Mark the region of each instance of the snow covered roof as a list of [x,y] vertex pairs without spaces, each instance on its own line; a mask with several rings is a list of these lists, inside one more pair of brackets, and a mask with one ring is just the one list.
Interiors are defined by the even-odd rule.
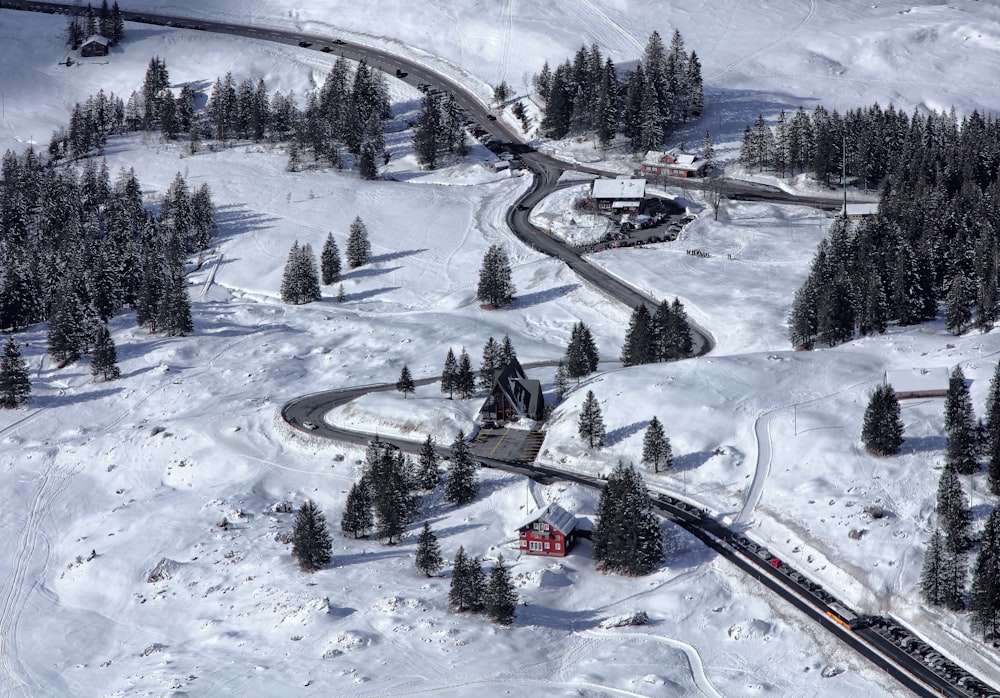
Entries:
[[88,37],[83,41],[81,45],[86,45],[92,43],[99,43],[106,46],[110,45],[110,40],[103,36],[98,34],[96,34]]
[[904,397],[916,395],[945,394],[949,386],[950,373],[948,369],[944,367],[928,368],[900,369],[886,371],[885,375],[886,383],[891,385],[898,397]]
[[543,521],[555,528],[564,536],[569,534],[576,527],[577,519],[575,515],[567,511],[557,504],[553,502],[548,505],[545,509],[539,510],[533,513],[518,526],[518,530],[522,529],[538,521]]
[[858,217],[871,215],[875,215],[878,211],[878,203],[847,203],[845,212],[848,217]]
[[646,180],[641,178],[635,179],[625,176],[621,176],[614,179],[600,178],[593,182],[592,197],[599,199],[640,199],[644,197]]

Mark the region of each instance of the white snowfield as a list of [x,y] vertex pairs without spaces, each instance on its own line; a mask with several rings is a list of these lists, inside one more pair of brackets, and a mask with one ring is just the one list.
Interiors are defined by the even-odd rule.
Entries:
[[[513,475],[483,470],[478,500],[457,510],[433,493],[401,545],[341,537],[339,522],[346,492],[357,476],[363,452],[294,434],[276,416],[286,399],[318,390],[395,380],[405,362],[416,379],[438,374],[448,348],[466,347],[476,364],[487,336],[510,335],[523,363],[559,358],[578,319],[590,326],[605,360],[618,357],[629,312],[511,237],[502,215],[530,180],[490,171],[491,154],[476,146],[468,159],[428,174],[417,169],[407,133],[389,135],[391,181],[362,182],[351,171],[286,172],[283,148],[245,143],[193,156],[151,134],[114,140],[104,153],[110,170],[133,166],[153,205],[178,172],[211,186],[222,226],[213,247],[189,275],[196,334],[174,340],[146,333],[125,313],[111,323],[123,377],[111,383],[92,383],[87,362],[56,370],[45,355],[45,325],[17,334],[31,367],[32,399],[24,409],[0,412],[0,696],[457,696],[898,695],[900,687],[677,529],[666,524],[666,563],[648,578],[623,578],[595,573],[586,542],[561,561],[518,556],[515,525],[551,500],[589,517],[597,504],[593,492],[562,484],[544,487]],[[858,441],[868,391],[888,370],[963,365],[979,411],[1000,349],[993,334],[951,337],[936,323],[807,353],[790,352],[783,318],[830,219],[810,208],[731,203],[715,223],[704,209],[676,243],[600,253],[593,261],[655,297],[680,298],[691,317],[714,332],[718,350],[703,359],[601,372],[582,382],[555,409],[539,459],[565,468],[600,473],[621,458],[638,463],[643,432],[653,414],[663,422],[677,458],[672,472],[644,477],[748,526],[750,534],[861,611],[895,613],[984,678],[1000,675],[994,653],[971,637],[965,618],[924,608],[916,589],[944,447],[941,400],[906,402],[904,455],[886,460],[868,457]],[[877,101],[904,109],[994,110],[1000,9],[986,2],[939,5],[753,1],[740,3],[680,2],[422,3],[243,2],[140,1],[127,6],[289,27],[392,47],[463,81],[486,98],[501,78],[519,92],[545,59],[556,65],[584,42],[596,42],[619,63],[637,59],[652,27],[667,39],[676,27],[703,61],[708,103],[706,117],[677,134],[694,145],[711,129],[721,157],[732,160],[747,121],[818,101],[841,110]],[[0,11],[0,149],[44,148],[75,102],[102,88],[128,98],[154,54],[166,60],[172,84],[206,87],[226,71],[302,96],[322,82],[333,58],[322,53],[199,32],[129,24],[127,41],[107,59],[63,67],[62,17]],[[501,554],[511,566],[523,604],[511,629],[447,609],[449,571],[427,580],[413,568],[416,529],[429,520],[449,560],[461,546],[490,565]],[[294,240],[319,248],[331,230],[342,248],[353,216],[360,214],[372,235],[373,263],[344,274],[345,303],[327,286],[321,303],[290,307],[277,300],[282,268]],[[408,398],[393,392],[365,398],[326,418],[357,428],[449,442],[459,428],[468,431],[477,405],[447,400],[432,384]],[[293,521],[274,504],[317,502],[334,530],[334,561],[315,575],[299,573],[282,538]],[[483,312],[474,298],[480,258],[491,243],[501,244],[513,260],[518,299],[511,310]],[[576,434],[579,405],[588,389],[598,395],[609,435],[604,450],[587,451]],[[391,79],[397,128],[416,114],[419,93]],[[602,630],[602,620],[646,611],[650,625]],[[971,480],[977,521],[990,503],[982,476]],[[564,143],[558,149],[577,158],[593,158],[593,143]],[[546,204],[546,216],[573,215],[565,198]],[[552,232],[580,239],[584,234],[562,222]],[[874,504],[890,514],[874,521],[864,511]]]

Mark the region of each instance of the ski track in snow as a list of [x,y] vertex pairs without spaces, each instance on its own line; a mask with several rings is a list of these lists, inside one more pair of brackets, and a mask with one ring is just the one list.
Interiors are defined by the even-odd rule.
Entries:
[[504,6],[500,9],[504,26],[497,80],[498,85],[506,79],[509,63],[511,48],[513,29],[513,6],[514,0],[505,0]]
[[622,632],[610,633],[606,631],[599,632],[594,630],[587,630],[586,634],[598,637],[614,637],[633,641],[650,640],[662,643],[680,650],[684,653],[688,661],[692,678],[696,686],[703,695],[715,698],[723,698],[722,694],[716,691],[705,673],[703,664],[700,655],[695,647],[685,642],[657,635],[642,633],[632,633]]
[[600,21],[611,32],[604,34],[604,38],[606,46],[611,46],[609,38],[613,32],[619,35],[638,50],[637,56],[642,56],[644,49],[644,45],[630,33],[600,9],[590,0],[583,0],[579,4],[575,3],[570,3],[566,9],[568,14],[574,14],[578,13],[581,5],[587,8],[590,12],[598,17]]
[[[7,678],[3,683],[5,687],[4,696],[12,696],[16,693],[25,696],[33,696],[32,685],[17,651],[18,645],[17,637],[20,618],[30,596],[47,576],[49,542],[42,529],[42,521],[49,512],[51,502],[68,484],[73,470],[56,464],[57,450],[46,454],[47,464],[29,503],[22,528],[17,541],[10,572],[0,592],[0,667]],[[40,555],[44,556],[42,573],[28,578],[32,562]]]
[[810,23],[816,12],[816,0],[809,0],[809,9],[803,20],[772,42],[753,51],[737,59],[705,76],[704,80],[707,81],[718,77],[738,66],[746,61],[775,48],[800,31]]

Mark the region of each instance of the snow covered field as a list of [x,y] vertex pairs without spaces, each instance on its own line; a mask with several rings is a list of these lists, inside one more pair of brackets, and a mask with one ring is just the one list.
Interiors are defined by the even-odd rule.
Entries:
[[[0,544],[0,686],[12,695],[504,695],[540,691],[547,695],[895,695],[900,688],[671,526],[666,566],[646,579],[622,579],[594,573],[586,545],[561,562],[521,558],[509,544],[524,513],[553,500],[593,513],[593,494],[575,487],[541,485],[486,471],[478,501],[457,511],[432,496],[424,509],[449,558],[457,549],[510,560],[525,604],[511,630],[447,611],[447,577],[423,580],[412,567],[415,532],[397,547],[339,537],[339,514],[362,452],[293,435],[275,415],[286,399],[327,388],[395,380],[404,361],[418,378],[438,374],[448,347],[466,347],[476,363],[486,337],[510,333],[522,362],[559,358],[577,319],[590,325],[604,359],[617,359],[629,312],[590,289],[561,266],[519,244],[506,230],[502,214],[529,180],[490,172],[482,149],[465,162],[428,175],[417,171],[405,136],[389,139],[396,182],[362,182],[348,172],[286,172],[284,152],[250,145],[192,157],[151,137],[116,140],[107,151],[108,168],[133,167],[153,203],[179,171],[211,186],[223,227],[205,266],[190,275],[196,335],[172,340],[148,334],[123,315],[112,324],[123,376],[116,383],[92,384],[86,362],[56,371],[45,357],[45,327],[19,334],[32,369],[33,397],[26,409],[0,413],[0,472],[4,481]],[[729,204],[716,224],[706,212],[674,243],[596,254],[591,260],[652,295],[679,299],[719,342],[713,356],[681,363],[606,371],[587,380],[556,409],[540,459],[590,473],[639,456],[644,425],[655,414],[664,422],[678,468],[646,480],[684,493],[731,520],[744,522],[769,548],[864,610],[898,613],[986,677],[1000,673],[986,649],[962,639],[963,624],[925,612],[915,590],[942,454],[942,401],[904,402],[904,456],[873,460],[859,446],[860,425],[868,390],[887,369],[963,365],[979,412],[1000,347],[994,334],[953,337],[934,324],[805,354],[789,351],[783,317],[829,219],[809,208]],[[987,3],[939,5],[750,1],[718,14],[707,1],[669,8],[625,0],[481,8],[450,3],[359,3],[331,14],[324,3],[254,2],[235,14],[227,2],[128,4],[296,27],[442,56],[425,59],[487,93],[503,77],[519,90],[544,59],[560,62],[583,41],[597,41],[617,62],[637,58],[652,26],[669,36],[674,22],[703,60],[709,115],[680,136],[695,144],[706,127],[732,142],[752,116],[819,100],[840,109],[891,99],[901,108],[993,109],[1000,11]],[[106,61],[62,68],[61,18],[0,11],[0,149],[46,144],[73,104],[101,87],[127,98],[153,54],[165,59],[173,82],[206,85],[228,70],[301,95],[322,81],[331,60],[320,53],[192,32],[129,25],[129,40]],[[374,262],[344,275],[346,301],[287,307],[277,300],[281,271],[293,240],[319,248],[330,230],[342,245],[352,217],[361,215],[373,238]],[[467,428],[477,405],[448,403],[431,385],[405,401],[396,393],[372,396],[328,418],[382,433],[434,434],[440,442]],[[335,529],[334,564],[316,575],[301,575],[277,535],[291,529],[291,515],[272,512],[274,503],[314,498]],[[513,260],[518,300],[510,311],[483,312],[473,298],[479,262],[490,243],[501,243]],[[610,444],[597,455],[584,450],[575,434],[578,408],[588,388],[600,397]],[[630,630],[600,630],[599,621],[641,608],[653,624]],[[417,93],[392,80],[398,117],[415,112]],[[168,578],[149,584],[147,575],[163,559]],[[863,515],[872,503],[890,512],[877,522]]]

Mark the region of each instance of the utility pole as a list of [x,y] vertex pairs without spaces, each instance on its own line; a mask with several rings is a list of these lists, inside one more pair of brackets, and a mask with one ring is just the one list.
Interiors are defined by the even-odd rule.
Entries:
[[842,133],[842,179],[843,201],[843,209],[842,214],[846,221],[847,215],[847,201],[846,178],[846,134]]

